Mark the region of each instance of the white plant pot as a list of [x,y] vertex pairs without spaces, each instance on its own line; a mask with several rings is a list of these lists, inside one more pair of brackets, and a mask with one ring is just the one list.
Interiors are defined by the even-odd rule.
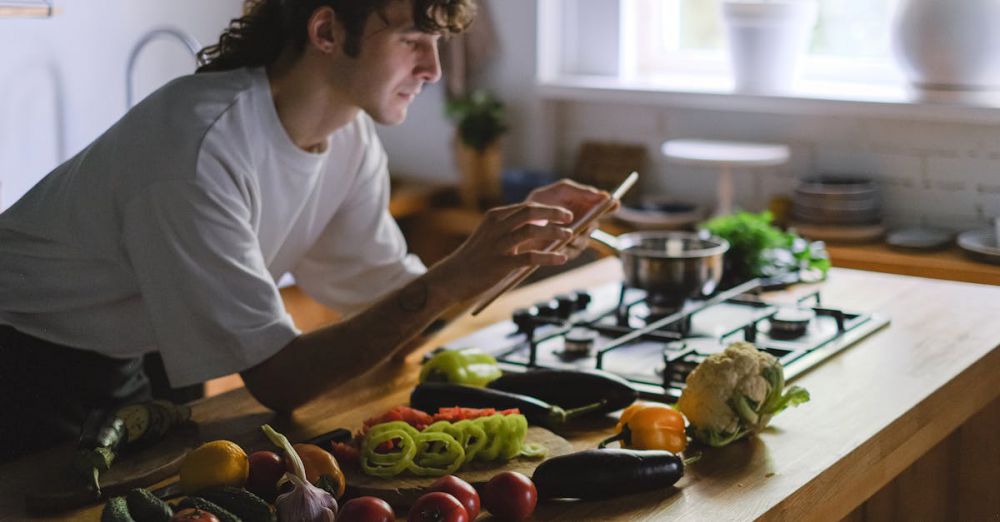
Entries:
[[1000,89],[1000,0],[903,0],[896,13],[893,26],[893,49],[901,69],[910,82],[919,88],[951,90]]
[[817,16],[818,6],[814,0],[723,0],[722,13],[728,41],[730,64],[735,89],[740,92],[759,93],[780,93],[792,90],[797,76],[799,63],[807,48]]

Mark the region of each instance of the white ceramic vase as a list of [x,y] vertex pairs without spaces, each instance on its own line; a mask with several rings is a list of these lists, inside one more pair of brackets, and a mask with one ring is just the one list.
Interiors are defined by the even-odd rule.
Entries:
[[736,91],[752,93],[780,93],[792,90],[797,76],[799,63],[807,48],[818,13],[817,3],[813,0],[722,0],[722,15],[728,41],[731,70]]
[[893,48],[900,66],[909,81],[917,87],[927,89],[961,90],[992,89],[1000,88],[1000,0],[902,0],[895,17],[893,31]]

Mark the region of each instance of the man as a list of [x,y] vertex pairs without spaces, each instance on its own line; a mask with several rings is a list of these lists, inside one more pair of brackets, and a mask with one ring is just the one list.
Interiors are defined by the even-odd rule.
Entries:
[[[147,398],[151,392],[140,362],[144,354],[159,352],[172,386],[183,386],[239,371],[250,393],[269,409],[288,411],[390,358],[450,306],[476,297],[518,266],[561,264],[584,247],[580,240],[565,252],[542,252],[538,246],[569,237],[573,214],[606,200],[608,194],[564,181],[535,192],[526,203],[493,209],[465,245],[429,270],[406,252],[405,243],[387,211],[388,183],[386,159],[371,121],[398,125],[423,85],[440,79],[437,45],[442,35],[462,31],[473,15],[471,0],[260,0],[222,35],[218,44],[203,51],[200,73],[173,81],[143,101],[81,153],[53,171],[0,218],[0,390],[6,402],[0,427],[0,461],[76,436],[87,410]],[[316,299],[347,314],[345,321],[305,334],[298,332],[284,310],[274,281],[285,272],[292,272],[301,286]]]

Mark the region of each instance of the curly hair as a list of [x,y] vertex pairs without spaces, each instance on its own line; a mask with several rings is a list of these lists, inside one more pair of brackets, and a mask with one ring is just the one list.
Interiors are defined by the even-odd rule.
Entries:
[[[369,16],[374,13],[382,17],[382,11],[390,2],[399,0],[245,0],[243,16],[232,20],[216,44],[202,49],[198,55],[198,72],[224,71],[248,66],[266,66],[272,64],[290,44],[297,51],[303,50],[308,39],[307,21],[316,9],[326,6],[334,10],[346,33],[344,51],[350,56],[358,56],[363,28]],[[412,2],[414,23],[419,30],[430,33],[458,34],[465,30],[474,18],[476,10],[474,0],[403,0]]]

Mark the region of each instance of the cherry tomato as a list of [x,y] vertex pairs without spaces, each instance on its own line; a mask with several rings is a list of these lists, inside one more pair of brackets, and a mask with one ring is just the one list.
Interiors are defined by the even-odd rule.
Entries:
[[255,451],[248,456],[249,466],[249,473],[245,487],[249,491],[269,502],[273,502],[277,495],[277,483],[286,471],[286,466],[282,457],[273,451]]
[[390,505],[382,499],[370,496],[365,496],[352,499],[345,503],[340,509],[337,516],[337,522],[395,522],[395,515]]
[[171,517],[170,522],[220,522],[218,518],[214,514],[195,508],[188,508],[177,512]]
[[470,519],[475,520],[480,511],[480,497],[476,490],[469,483],[454,475],[447,475],[436,480],[427,490],[431,492],[436,491],[447,493],[453,496],[465,507]]
[[420,497],[410,509],[407,518],[407,522],[470,522],[469,516],[464,506],[452,495],[442,492],[431,492]]
[[523,474],[511,471],[505,471],[493,476],[483,489],[482,502],[486,510],[496,517],[503,520],[519,521],[528,518],[534,511],[538,497],[537,490],[533,482]]

